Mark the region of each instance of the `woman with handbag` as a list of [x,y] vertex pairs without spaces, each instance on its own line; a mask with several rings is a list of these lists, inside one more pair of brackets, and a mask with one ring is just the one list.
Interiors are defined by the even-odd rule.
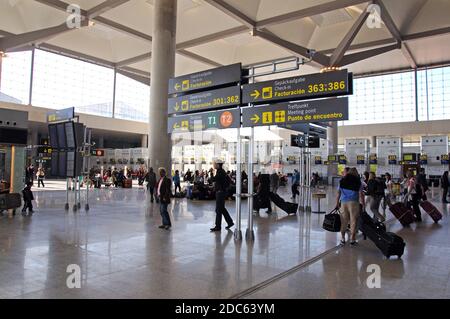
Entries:
[[405,196],[405,203],[406,201],[408,207],[412,207],[413,213],[415,217],[417,222],[421,222],[422,221],[420,208],[419,205],[420,200],[423,196],[422,187],[417,181],[414,175],[411,171],[408,171],[407,176],[407,192]]
[[358,172],[356,168],[352,168],[344,175],[339,184],[336,208],[338,210],[340,205],[341,229],[341,245],[345,245],[346,242],[345,235],[350,220],[350,243],[352,247],[356,245],[357,224],[361,209],[361,205],[365,208],[365,202],[363,188]]

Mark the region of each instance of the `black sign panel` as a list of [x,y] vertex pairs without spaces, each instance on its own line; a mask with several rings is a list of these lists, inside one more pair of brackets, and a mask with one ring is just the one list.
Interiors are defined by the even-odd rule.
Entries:
[[328,99],[291,103],[283,103],[265,106],[244,108],[242,109],[243,121],[243,126],[246,127],[274,125],[284,126],[297,123],[305,123],[323,121],[337,121],[348,120],[348,98],[342,98],[338,99]]
[[363,155],[357,155],[357,165],[365,165],[365,156]]
[[316,136],[320,137],[318,138],[326,139],[327,137],[327,129],[325,128],[310,125],[309,130],[309,135]]
[[307,142],[306,135],[291,135],[291,145],[292,147],[296,147],[305,148]]
[[428,163],[428,156],[426,155],[420,155],[420,159],[419,161],[420,165],[427,165]]
[[168,112],[169,114],[205,111],[207,110],[240,105],[241,101],[241,92],[239,85],[230,87],[214,90],[193,94],[168,99]]
[[246,85],[243,86],[242,100],[244,104],[252,103],[254,104],[269,103],[272,101],[278,101],[299,100],[322,97],[339,96],[350,94],[352,89],[352,76],[348,74],[347,70],[333,72],[321,73],[269,81]]
[[395,155],[389,155],[388,158],[388,164],[391,165],[396,165],[397,163],[397,156]]
[[318,136],[310,136],[312,135],[308,136],[308,147],[311,148],[320,148],[320,137]]
[[314,126],[308,123],[301,123],[297,124],[288,124],[284,126],[279,126],[281,127],[295,131],[304,133],[311,136],[318,136],[319,138],[326,139],[327,137],[327,132],[326,128],[321,127],[317,126]]
[[347,163],[347,159],[345,155],[339,155],[338,159],[338,163],[342,165],[346,165]]
[[227,84],[240,82],[241,78],[242,68],[240,63],[217,68],[195,73],[174,78],[169,80],[169,94],[176,94],[203,90]]
[[240,127],[240,109],[230,109],[228,110],[200,113],[199,113],[168,118],[168,133],[178,133],[185,132],[202,131],[212,129],[221,129],[236,128]]

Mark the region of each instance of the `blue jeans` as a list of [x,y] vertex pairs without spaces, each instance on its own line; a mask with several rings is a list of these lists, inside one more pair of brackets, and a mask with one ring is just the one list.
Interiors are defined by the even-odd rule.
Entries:
[[162,218],[162,222],[164,226],[171,226],[171,223],[168,211],[168,206],[169,204],[164,203],[160,203],[160,213]]

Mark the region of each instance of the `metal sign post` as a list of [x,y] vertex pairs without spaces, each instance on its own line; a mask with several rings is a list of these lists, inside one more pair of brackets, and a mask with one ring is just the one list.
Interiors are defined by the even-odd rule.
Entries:
[[236,151],[237,155],[236,162],[236,192],[235,196],[236,200],[236,228],[234,234],[234,238],[238,241],[242,240],[241,223],[241,206],[242,186],[241,157],[242,159],[241,153],[242,145],[241,147],[240,128],[237,128],[237,140]]
[[254,141],[254,127],[251,128],[251,133],[249,141],[249,153],[248,160],[249,158],[248,169],[248,174],[249,178],[248,185],[248,226],[246,232],[246,239],[250,241],[254,241],[255,237],[253,226],[253,200],[254,192],[253,169]]
[[[90,181],[89,170],[90,164],[91,150],[91,146],[92,130],[86,128],[86,132],[85,134],[86,138],[85,151],[86,149],[85,156],[87,153],[87,157],[85,157],[86,162],[85,163],[85,170],[87,178],[87,181],[92,182]],[[89,190],[90,186],[88,182],[86,182],[86,197],[85,210],[88,211],[90,210],[89,201]]]
[[[253,201],[254,191],[253,166],[254,144],[254,129],[255,128],[251,127],[251,133],[249,138],[248,157],[248,217],[248,221],[246,233],[246,241],[254,241],[255,237],[253,227]],[[255,80],[255,68],[252,68],[250,71],[249,83],[253,83]],[[247,106],[253,106],[250,102]]]
[[73,211],[76,212],[78,208],[77,201],[77,195],[78,189],[77,191],[78,178],[76,177],[75,176],[73,185],[74,193],[74,200]]
[[66,178],[66,199],[65,210],[68,211],[69,209],[69,178]]
[[305,165],[306,169],[305,178],[306,200],[306,203],[305,208],[306,212],[311,212],[311,195],[312,197],[311,190],[311,182],[310,184],[311,178],[311,153],[309,148],[308,147],[305,155],[306,155]]
[[299,164],[299,175],[300,177],[298,183],[299,181],[299,190],[298,188],[299,194],[299,207],[301,212],[305,211],[304,210],[304,201],[303,203],[304,196],[303,192],[304,190],[303,185],[304,165],[304,159],[303,148],[300,149]]

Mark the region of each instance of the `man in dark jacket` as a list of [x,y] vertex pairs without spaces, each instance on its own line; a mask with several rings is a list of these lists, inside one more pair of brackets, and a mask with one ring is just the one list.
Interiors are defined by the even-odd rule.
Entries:
[[33,207],[32,202],[34,199],[34,197],[31,188],[33,184],[31,183],[33,182],[28,182],[25,187],[22,191],[23,198],[24,202],[24,207],[23,205],[22,214],[25,215],[28,208],[29,211],[29,214],[32,215],[33,213]]
[[170,218],[168,211],[168,206],[171,201],[171,186],[172,184],[170,179],[166,177],[166,171],[164,168],[160,168],[159,171],[160,179],[157,185],[157,197],[159,198],[160,208],[160,213],[162,217],[162,224],[159,228],[168,230],[172,227],[171,223]]
[[147,188],[150,192],[151,199],[151,203],[155,202],[154,201],[154,191],[156,184],[157,180],[156,179],[156,175],[151,166],[149,170],[149,171],[146,175],[145,179],[147,183]]
[[428,191],[428,185],[426,176],[424,168],[420,168],[419,173],[417,176],[416,181],[417,179],[417,184],[419,184],[421,189],[419,192],[423,200],[427,200],[426,191]]
[[221,231],[222,215],[223,215],[228,225],[226,228],[229,229],[235,225],[225,206],[225,200],[228,188],[230,185],[230,177],[228,176],[223,168],[223,162],[219,160],[214,162],[214,167],[216,170],[216,174],[214,178],[215,189],[216,195],[216,216],[215,227],[209,229],[213,232],[217,231]]
[[447,199],[448,190],[449,186],[449,178],[448,171],[445,171],[441,178],[441,186],[443,189],[442,202],[445,203],[449,203]]

